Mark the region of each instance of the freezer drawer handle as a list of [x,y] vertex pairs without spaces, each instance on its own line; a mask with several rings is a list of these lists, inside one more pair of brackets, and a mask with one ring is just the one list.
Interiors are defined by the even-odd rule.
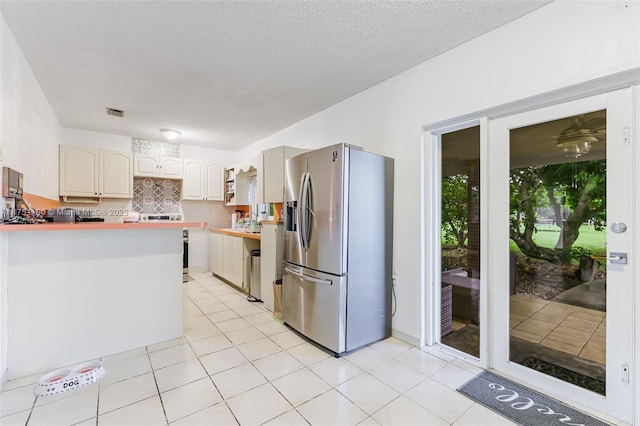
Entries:
[[291,274],[312,282],[323,284],[332,285],[332,280],[322,279],[320,279],[303,274],[293,270],[287,267],[285,267],[285,271]]

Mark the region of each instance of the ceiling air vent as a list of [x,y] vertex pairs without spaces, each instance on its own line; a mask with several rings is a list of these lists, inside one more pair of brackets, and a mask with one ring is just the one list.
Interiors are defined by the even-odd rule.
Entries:
[[120,117],[120,118],[124,117],[124,111],[107,107],[106,110],[108,115],[116,117]]

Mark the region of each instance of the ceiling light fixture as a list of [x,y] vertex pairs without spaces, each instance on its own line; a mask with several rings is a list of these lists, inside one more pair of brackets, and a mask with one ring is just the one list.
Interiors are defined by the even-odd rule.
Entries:
[[174,140],[178,138],[181,134],[182,133],[178,130],[165,128],[164,129],[160,129],[160,131],[164,137],[165,138],[169,140]]
[[560,135],[554,138],[556,141],[556,146],[561,149],[565,156],[577,158],[584,154],[588,153],[591,148],[592,144],[598,141],[595,132],[587,127],[583,119],[578,117],[573,125],[562,131]]

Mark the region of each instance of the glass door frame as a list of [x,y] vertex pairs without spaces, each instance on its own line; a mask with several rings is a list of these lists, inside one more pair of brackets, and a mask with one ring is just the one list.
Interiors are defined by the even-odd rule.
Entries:
[[[488,264],[486,231],[488,226],[488,215],[486,214],[488,171],[485,165],[488,157],[488,118],[484,116],[473,119],[458,122],[424,131],[422,147],[424,151],[421,158],[430,158],[429,167],[422,166],[423,175],[421,180],[424,182],[422,198],[423,223],[422,242],[422,251],[425,255],[423,274],[426,283],[423,308],[423,323],[431,324],[425,330],[421,344],[431,346],[440,351],[451,354],[484,368],[489,366],[488,346],[489,332],[489,319],[487,307],[488,297],[486,274]],[[441,315],[441,242],[442,238],[441,223],[441,214],[442,146],[442,135],[480,125],[480,237],[480,267],[481,271],[479,312],[480,324],[480,349],[478,359],[441,343],[440,327]]]
[[[609,161],[619,160],[621,156],[610,156],[610,150],[618,141],[615,137],[622,121],[632,119],[628,116],[621,119],[618,115],[626,115],[624,106],[620,107],[621,102],[630,104],[631,97],[622,92],[631,92],[631,88],[618,91],[562,103],[508,116],[490,122],[491,143],[489,147],[489,162],[485,167],[490,169],[489,184],[492,189],[489,195],[489,212],[485,213],[491,216],[490,266],[487,279],[492,283],[490,308],[492,313],[490,320],[492,357],[490,367],[507,376],[517,378],[525,383],[546,393],[567,400],[587,410],[591,409],[631,423],[633,418],[633,380],[625,385],[620,383],[622,365],[627,362],[633,372],[633,284],[636,273],[632,259],[623,284],[628,288],[620,291],[609,286],[607,293],[607,305],[617,309],[608,309],[607,320],[607,397],[602,396],[535,371],[511,361],[509,354],[509,290],[508,286],[509,262],[505,261],[509,254],[509,217],[509,188],[508,181],[510,165],[509,142],[509,129],[517,128],[565,117],[606,109],[608,145],[607,152],[607,201],[612,196],[609,190],[614,188],[614,182],[621,183],[614,173],[623,176],[625,169],[632,180],[633,154],[622,160],[625,164],[610,165]],[[624,220],[631,229],[635,229],[632,210]],[[634,258],[634,247],[623,247]],[[629,315],[626,324],[621,316],[625,311]],[[618,247],[607,247],[607,250],[618,251]],[[612,219],[621,220],[617,217],[607,216]],[[626,110],[632,110],[628,104]]]
[[[436,215],[440,198],[439,188],[440,158],[438,150],[439,134],[481,123],[481,230],[484,277],[485,283],[489,283],[498,273],[492,270],[488,260],[495,258],[494,250],[499,247],[489,241],[488,232],[500,231],[498,222],[492,219],[493,227],[489,223],[489,215],[493,215],[488,194],[490,185],[495,181],[488,178],[489,169],[499,160],[493,157],[495,150],[489,137],[489,123],[497,119],[538,109],[583,99],[627,88],[631,90],[633,116],[630,120],[632,143],[640,141],[640,68],[591,80],[458,116],[431,122],[422,126],[420,176],[422,184],[420,193],[421,225],[421,298],[418,343],[427,352],[456,354],[439,344],[440,313],[439,292],[435,292],[434,283],[439,282],[439,253],[440,247],[436,245],[439,221]],[[496,334],[503,326],[508,329],[508,325],[496,323],[495,315],[491,312],[487,322],[488,301],[493,298],[495,290],[486,284],[481,307],[481,319],[486,325],[481,336],[480,360],[476,363],[482,368],[495,369],[498,354],[494,348]],[[640,337],[633,336],[631,347],[631,387],[632,401],[624,397],[618,404],[635,407],[630,424],[640,424],[640,368],[634,368],[640,365]],[[640,313],[628,318],[635,330],[640,330]],[[640,265],[640,250],[635,250],[628,260],[634,265]],[[640,289],[629,298],[634,308],[640,306]],[[634,287],[640,286],[640,268],[635,268],[632,274]],[[632,161],[636,169],[640,166],[640,148],[635,148]],[[606,413],[606,401],[601,396],[601,401],[590,408]],[[640,189],[640,173],[635,172],[631,183]],[[640,227],[631,230],[634,240],[640,242]],[[634,212],[640,212],[640,195],[634,199]],[[529,383],[534,388],[537,383]],[[489,164],[489,152],[492,156]],[[505,226],[502,232],[508,232]],[[640,219],[635,224],[640,225]]]

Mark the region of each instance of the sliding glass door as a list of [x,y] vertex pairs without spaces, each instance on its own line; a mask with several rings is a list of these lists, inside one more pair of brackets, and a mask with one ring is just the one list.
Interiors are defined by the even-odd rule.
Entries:
[[480,198],[480,125],[475,125],[470,127],[444,133],[440,137],[439,143],[441,162],[439,169],[440,202],[438,231],[439,235],[440,272],[439,276],[440,300],[440,343],[475,358],[480,357],[480,314],[481,272],[480,217],[481,213]]
[[632,270],[628,263],[632,253],[633,199],[633,148],[624,135],[629,134],[631,123],[631,93],[629,89],[494,120],[490,128],[490,237],[491,254],[490,267],[492,327],[492,367],[525,383],[533,384],[550,394],[573,400],[626,421],[631,421],[632,393],[630,382],[630,367],[632,360]]

